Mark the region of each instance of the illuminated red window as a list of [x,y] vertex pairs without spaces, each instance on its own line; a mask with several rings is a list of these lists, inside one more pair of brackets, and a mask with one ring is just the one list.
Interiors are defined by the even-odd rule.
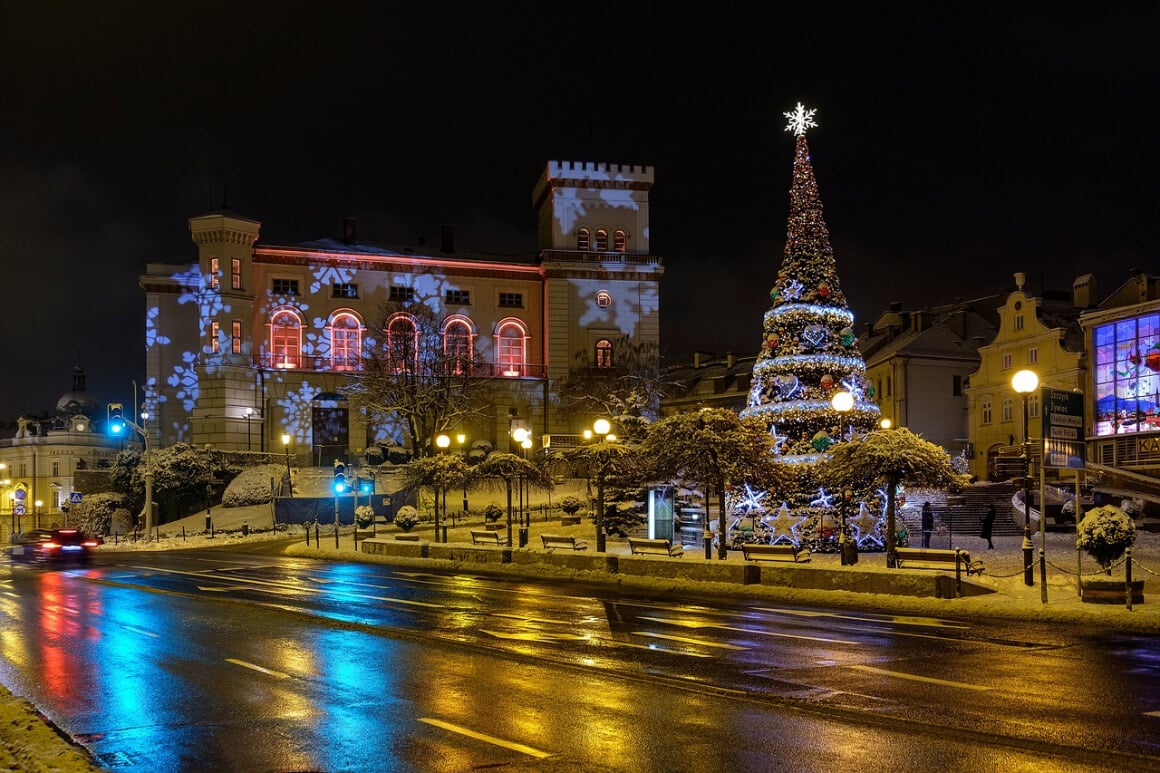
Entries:
[[624,253],[626,250],[626,235],[624,231],[619,229],[613,232],[613,250],[617,252]]
[[218,258],[210,258],[210,268],[209,281],[210,289],[219,289],[220,283],[219,279],[220,267],[220,262]]
[[456,375],[462,375],[470,372],[472,357],[472,331],[467,322],[461,319],[454,319],[447,323],[444,329],[444,356],[450,372]]
[[220,340],[219,342],[220,327],[218,321],[211,321],[209,339],[210,337],[209,345],[211,353],[216,354],[220,353]]
[[335,316],[331,324],[331,367],[336,370],[349,371],[358,368],[361,348],[361,326],[357,318],[348,313],[342,313]]
[[613,347],[612,342],[607,339],[601,339],[596,342],[595,349],[595,359],[596,367],[601,368],[612,368],[612,363]]
[[590,231],[586,228],[580,228],[577,232],[577,250],[582,251],[588,251],[590,248]]
[[414,320],[407,314],[398,314],[388,321],[387,331],[388,365],[391,371],[396,373],[415,372],[417,368],[418,352],[418,342],[417,327]]
[[278,311],[273,317],[271,323],[271,350],[274,358],[273,365],[277,368],[299,368],[301,361],[301,324],[296,314],[290,311]]
[[596,252],[606,252],[608,249],[608,234],[606,230],[602,229],[598,229],[596,232],[595,242],[596,240]]
[[497,332],[497,364],[502,375],[510,377],[518,377],[523,375],[526,363],[525,354],[526,331],[518,321],[508,321],[501,324]]

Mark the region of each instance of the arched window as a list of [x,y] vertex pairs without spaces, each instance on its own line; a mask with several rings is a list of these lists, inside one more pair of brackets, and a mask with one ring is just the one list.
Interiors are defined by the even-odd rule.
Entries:
[[349,312],[340,312],[335,314],[330,323],[331,359],[331,369],[343,371],[357,370],[360,364],[361,346],[361,324],[354,314]]
[[473,357],[473,334],[471,326],[467,319],[457,316],[449,319],[444,325],[443,336],[444,358],[446,362],[448,372],[457,375],[470,374]]
[[595,363],[597,368],[612,368],[612,363],[613,347],[612,342],[607,339],[599,339],[595,345]]
[[409,315],[400,313],[389,319],[387,325],[387,354],[388,366],[391,371],[397,373],[408,372],[413,373],[417,371],[418,349],[418,341],[417,326],[413,318]]
[[523,323],[515,319],[507,319],[500,322],[496,330],[497,353],[497,364],[501,375],[511,377],[519,377],[524,375],[526,363],[526,345],[527,333]]
[[590,248],[590,233],[588,228],[580,228],[577,232],[577,250],[587,252]]
[[273,358],[273,367],[286,369],[301,368],[301,321],[296,313],[292,310],[284,309],[274,313],[270,323],[271,331],[271,350]]
[[622,253],[626,252],[626,235],[624,231],[620,229],[616,229],[613,234],[613,250]]
[[596,246],[595,248],[597,252],[606,252],[608,249],[608,232],[604,229],[597,229],[595,238]]

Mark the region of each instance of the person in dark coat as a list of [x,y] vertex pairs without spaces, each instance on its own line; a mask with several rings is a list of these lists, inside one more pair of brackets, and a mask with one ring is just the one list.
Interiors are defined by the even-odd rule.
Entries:
[[994,521],[996,517],[996,510],[993,502],[989,507],[987,512],[982,520],[982,528],[979,536],[988,541],[988,549],[993,549],[992,536],[992,532]]
[[930,501],[925,501],[922,507],[921,514],[922,548],[929,548],[934,525],[933,513]]

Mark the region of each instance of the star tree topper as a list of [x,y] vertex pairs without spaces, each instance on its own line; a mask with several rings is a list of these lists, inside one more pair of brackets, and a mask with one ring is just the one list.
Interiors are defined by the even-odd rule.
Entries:
[[803,105],[799,101],[793,111],[785,112],[783,115],[790,121],[784,130],[788,131],[792,131],[795,136],[800,136],[805,134],[808,128],[816,128],[818,124],[812,119],[817,109],[812,109],[806,110]]

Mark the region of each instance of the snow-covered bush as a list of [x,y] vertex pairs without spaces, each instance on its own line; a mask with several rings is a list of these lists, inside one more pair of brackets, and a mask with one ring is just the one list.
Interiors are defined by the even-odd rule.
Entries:
[[1135,525],[1131,517],[1121,509],[1112,505],[1106,505],[1091,510],[1085,515],[1078,528],[1077,546],[1089,554],[1107,574],[1111,574],[1111,567],[1135,541],[1136,537]]
[[397,510],[394,520],[395,525],[407,532],[419,522],[418,511],[412,506],[408,505],[404,505]]
[[238,507],[269,503],[273,496],[271,480],[277,480],[285,476],[285,466],[277,464],[267,464],[245,469],[236,476],[227,487],[222,498],[222,507]]
[[584,501],[574,496],[569,495],[564,497],[559,503],[560,509],[569,516],[575,515],[579,511],[585,507]]
[[125,496],[117,493],[98,493],[84,496],[83,501],[72,505],[69,511],[69,525],[74,527],[87,534],[102,536],[110,534],[115,520],[127,525],[131,523],[131,516],[127,508],[127,500]]
[[372,507],[368,505],[361,505],[355,508],[355,514],[356,520],[359,526],[364,528],[371,525],[374,520],[374,511]]
[[410,460],[410,454],[406,449],[400,446],[390,446],[385,449],[387,461],[393,464],[403,464]]

